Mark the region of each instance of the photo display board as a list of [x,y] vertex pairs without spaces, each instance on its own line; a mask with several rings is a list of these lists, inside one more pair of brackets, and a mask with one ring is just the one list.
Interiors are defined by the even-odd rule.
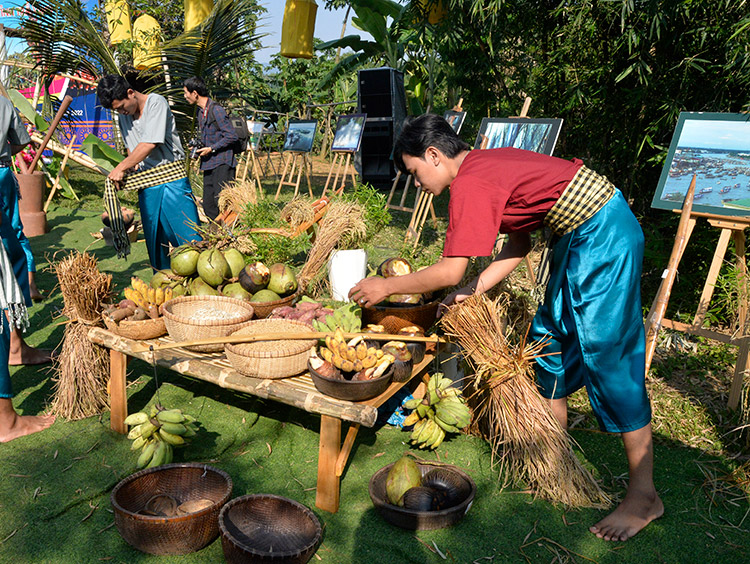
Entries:
[[285,142],[283,148],[284,151],[299,152],[311,152],[317,125],[317,121],[312,120],[289,121]]
[[523,118],[483,118],[481,123],[479,132],[476,139],[474,149],[480,149],[483,137],[487,137],[488,141],[486,149],[509,147],[527,150],[545,154],[552,155],[564,120],[557,118],[539,118],[535,119]]
[[362,113],[360,114],[352,114],[339,116],[337,122],[334,138],[331,149],[332,151],[353,152],[358,151],[360,146],[367,114]]
[[679,117],[652,202],[652,207],[662,209],[681,209],[694,173],[696,177],[693,211],[723,215],[750,216],[750,117],[746,114],[682,112]]
[[461,111],[449,110],[444,113],[444,118],[449,124],[456,134],[459,134],[462,126],[464,122],[466,115],[466,111]]

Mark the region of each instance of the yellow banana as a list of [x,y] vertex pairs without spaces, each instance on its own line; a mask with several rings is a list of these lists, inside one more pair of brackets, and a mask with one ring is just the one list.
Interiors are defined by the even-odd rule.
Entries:
[[130,300],[134,302],[138,306],[144,307],[146,305],[144,300],[140,293],[129,287],[124,289],[125,298]]
[[159,434],[162,439],[171,445],[182,445],[186,442],[182,436],[165,431],[163,427],[159,429]]
[[164,303],[164,288],[160,287],[155,289],[155,299],[154,304],[158,306]]
[[332,362],[333,355],[332,350],[326,347],[322,347],[319,352],[321,357],[326,361],[330,363]]
[[403,424],[404,427],[410,426],[415,424],[421,419],[416,411],[413,411],[404,419]]
[[130,426],[135,425],[139,425],[145,423],[149,418],[147,413],[141,412],[137,412],[129,415],[125,418],[124,423]]
[[432,442],[431,447],[433,450],[437,448],[443,442],[446,437],[446,433],[445,432],[442,428],[438,427],[439,433],[437,439]]
[[139,436],[134,439],[132,444],[131,445],[131,450],[135,451],[140,449],[145,446],[147,441],[143,437]]
[[339,342],[344,343],[345,343],[345,339],[344,336],[343,331],[341,327],[337,327],[334,333],[334,339]]
[[166,287],[164,290],[164,302],[171,300],[173,296],[173,289],[170,287]]
[[127,436],[128,439],[131,440],[135,439],[141,436],[141,424],[132,427],[128,433]]

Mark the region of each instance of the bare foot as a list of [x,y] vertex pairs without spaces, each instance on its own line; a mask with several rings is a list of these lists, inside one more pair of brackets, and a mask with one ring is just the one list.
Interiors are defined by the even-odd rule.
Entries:
[[664,505],[655,491],[645,494],[641,492],[628,492],[623,501],[615,510],[593,526],[588,529],[598,537],[608,541],[625,541],[634,536],[650,522],[662,516],[664,512]]
[[54,350],[44,349],[39,349],[29,346],[24,343],[21,347],[15,350],[11,347],[8,364],[9,366],[34,365],[38,365],[50,363],[57,355]]
[[32,300],[36,302],[38,301],[42,301],[44,298],[41,292],[38,288],[35,282],[34,277],[34,273],[29,272],[29,280],[30,296]]
[[9,426],[3,425],[0,429],[0,443],[8,442],[19,437],[29,435],[33,433],[41,431],[49,427],[55,422],[55,415],[29,416],[21,416],[16,414]]

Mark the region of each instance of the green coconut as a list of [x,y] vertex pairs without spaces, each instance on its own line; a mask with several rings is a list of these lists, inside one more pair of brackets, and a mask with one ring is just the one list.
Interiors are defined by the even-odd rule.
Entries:
[[210,286],[215,287],[219,285],[226,279],[231,277],[231,271],[228,263],[221,252],[216,249],[209,249],[200,253],[197,264],[197,271],[200,278]]
[[190,286],[189,293],[194,296],[199,296],[220,295],[220,292],[199,277],[194,279]]
[[172,296],[175,297],[186,295],[188,290],[184,282],[177,282],[169,286],[172,288]]
[[184,245],[175,249],[170,258],[170,269],[176,274],[182,276],[192,276],[196,271],[200,253],[195,249],[189,246]]
[[292,268],[282,263],[276,263],[269,268],[270,272],[270,276],[267,288],[280,296],[286,296],[295,292],[298,286],[296,276]]
[[250,300],[252,295],[248,292],[237,282],[225,285],[220,292],[225,296],[243,300]]
[[251,302],[270,302],[280,300],[281,298],[278,294],[268,289],[263,289],[252,295]]
[[403,496],[405,492],[414,487],[420,486],[421,482],[421,473],[417,464],[410,456],[404,456],[394,463],[387,476],[386,481],[386,494],[389,502],[394,505],[403,506]]
[[255,293],[267,287],[270,277],[270,272],[267,266],[261,262],[257,261],[249,264],[242,269],[238,276],[238,280],[244,289],[251,293]]
[[154,288],[164,287],[169,285],[173,282],[169,275],[169,271],[163,270],[158,270],[152,277],[150,281],[150,286]]
[[230,268],[232,278],[236,278],[245,266],[245,257],[241,252],[234,248],[230,248],[223,251],[223,255]]

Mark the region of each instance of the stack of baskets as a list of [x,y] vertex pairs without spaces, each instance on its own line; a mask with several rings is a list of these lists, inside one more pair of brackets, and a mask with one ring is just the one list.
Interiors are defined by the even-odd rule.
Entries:
[[[181,296],[168,301],[162,306],[165,325],[170,336],[175,342],[196,341],[227,336],[249,323],[254,313],[253,307],[246,301],[223,296]],[[198,352],[221,352],[224,348],[223,342],[214,344],[192,345],[184,347]],[[213,316],[208,312],[217,312]]]
[[[258,378],[277,379],[296,375],[305,371],[311,348],[316,345],[316,338],[296,340],[268,340],[238,344],[226,344],[225,352],[228,359],[237,372],[246,376]],[[251,321],[242,328],[234,332],[233,336],[265,334],[270,333],[297,333],[314,332],[309,325],[298,321],[281,319],[260,319]]]

